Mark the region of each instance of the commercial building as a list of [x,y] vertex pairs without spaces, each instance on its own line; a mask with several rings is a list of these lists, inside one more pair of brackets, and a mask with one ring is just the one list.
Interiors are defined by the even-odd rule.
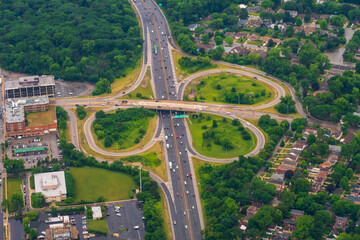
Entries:
[[33,97],[13,99],[5,99],[5,108],[6,130],[6,138],[23,136],[22,137],[30,136],[43,135],[51,131],[57,131],[57,125],[56,116],[54,116],[54,120],[44,125],[30,126],[26,126],[25,113],[49,111],[49,100],[48,96],[41,96],[37,97]]
[[29,97],[42,96],[55,97],[55,85],[54,76],[50,75],[45,75],[39,76],[35,76],[20,77],[18,80],[10,81],[5,81],[4,83],[5,95],[5,99],[14,98],[20,98]]
[[67,195],[65,176],[64,171],[58,171],[56,172],[52,172],[35,174],[34,176],[35,188],[35,192],[37,193],[41,193],[44,195],[46,203],[53,202],[59,202],[66,199],[66,193]]
[[93,213],[92,216],[94,220],[99,219],[103,218],[102,217],[102,213],[101,208],[100,206],[94,206],[96,207],[91,207]]

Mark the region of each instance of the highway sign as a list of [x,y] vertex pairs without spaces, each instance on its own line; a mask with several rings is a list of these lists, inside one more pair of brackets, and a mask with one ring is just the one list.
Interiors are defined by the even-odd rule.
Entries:
[[174,115],[174,118],[185,118],[185,115]]

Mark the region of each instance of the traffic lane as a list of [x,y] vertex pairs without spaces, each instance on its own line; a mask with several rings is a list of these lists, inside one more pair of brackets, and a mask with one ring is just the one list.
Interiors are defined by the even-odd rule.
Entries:
[[[137,201],[129,201],[125,202],[122,202],[118,204],[124,206],[120,208],[120,212],[121,216],[117,216],[115,210],[114,203],[108,207],[109,216],[107,216],[107,220],[108,228],[110,233],[119,233],[121,238],[138,239],[144,239],[145,231],[145,227],[144,222],[142,219],[143,215],[141,210],[138,209],[137,205]],[[135,230],[133,226],[139,226],[139,230]],[[120,229],[127,229],[127,231],[120,231]]]

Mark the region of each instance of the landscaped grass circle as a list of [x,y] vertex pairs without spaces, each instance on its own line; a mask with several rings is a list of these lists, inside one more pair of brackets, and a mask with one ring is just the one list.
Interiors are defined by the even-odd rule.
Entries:
[[205,156],[217,158],[230,158],[235,157],[249,153],[256,145],[256,139],[252,132],[243,127],[242,124],[238,125],[234,125],[231,119],[215,115],[202,113],[198,114],[189,114],[188,124],[193,141],[194,148],[201,154]]
[[213,75],[194,80],[186,87],[184,95],[184,100],[198,101],[220,103],[252,105],[262,103],[271,100],[274,96],[273,90],[267,85],[257,80],[246,77],[222,73],[222,74]]

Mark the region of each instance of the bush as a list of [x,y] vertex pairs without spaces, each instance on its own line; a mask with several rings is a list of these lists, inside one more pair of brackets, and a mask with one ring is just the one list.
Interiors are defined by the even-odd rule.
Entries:
[[86,112],[84,108],[84,106],[77,106],[76,111],[78,118],[81,120],[85,118],[87,113]]
[[67,195],[68,199],[70,196],[71,198],[74,197],[75,193],[75,181],[72,175],[69,171],[66,170],[64,171],[65,173],[66,187],[67,191]]
[[207,129],[208,128],[205,124],[204,126],[203,124],[202,129]]

